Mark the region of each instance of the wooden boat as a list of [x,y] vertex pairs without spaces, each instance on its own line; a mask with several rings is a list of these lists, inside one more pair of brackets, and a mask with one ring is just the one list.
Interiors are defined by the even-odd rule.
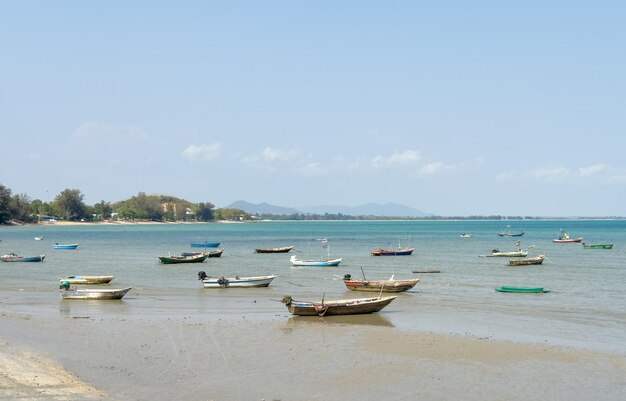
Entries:
[[195,243],[190,243],[190,246],[193,247],[198,247],[215,248],[219,246],[220,244],[220,242],[193,242]]
[[32,256],[32,257],[19,256],[14,253],[10,253],[10,254],[0,256],[0,261],[5,262],[40,262],[44,261],[45,257],[45,255]]
[[561,230],[561,236],[557,239],[553,239],[554,244],[555,243],[578,243],[582,242],[583,238],[583,237],[574,238],[570,238],[570,236],[563,230]]
[[307,260],[303,260],[297,259],[296,255],[291,255],[290,261],[293,266],[302,266],[319,267],[323,267],[338,266],[341,262],[343,258],[331,259]]
[[199,254],[201,255],[183,256],[178,256],[174,255],[168,256],[159,256],[158,258],[162,264],[169,264],[192,263],[199,263],[203,262],[208,258],[208,254],[204,253]]
[[514,233],[508,230],[510,227],[510,225],[507,225],[506,229],[503,229],[500,233],[499,231],[498,236],[503,237],[520,237],[524,235],[525,233],[521,229],[519,233]]
[[528,255],[528,251],[526,249],[522,249],[520,243],[520,241],[516,241],[515,245],[517,249],[516,251],[502,252],[497,249],[497,248],[492,250],[491,254],[487,255],[478,255],[481,257],[525,257]]
[[53,246],[54,249],[75,249],[80,245],[76,244],[63,244],[55,243]]
[[120,289],[76,289],[78,288],[71,289],[69,281],[62,281],[59,289],[64,289],[65,291],[61,292],[62,299],[76,299],[99,300],[117,300],[122,298],[132,287]]
[[538,265],[542,264],[545,258],[545,255],[538,255],[538,256],[527,258],[514,259],[510,259],[508,265],[511,266],[519,266],[534,265]]
[[60,282],[66,281],[72,284],[104,284],[108,283],[114,279],[114,276],[104,275],[78,275],[76,276],[69,276],[60,280]]
[[552,291],[549,289],[547,289],[543,287],[522,287],[504,286],[500,286],[502,287],[495,288],[495,291],[501,292],[522,293],[546,293]]
[[613,244],[587,244],[583,242],[582,244],[585,249],[611,249],[613,248]]
[[198,273],[198,279],[202,281],[204,288],[234,288],[257,287],[268,287],[276,275],[242,277],[238,276],[232,277],[227,277],[223,276],[217,277],[213,277],[207,276],[203,270]]
[[207,254],[209,258],[214,257],[221,257],[221,256],[224,251],[225,250],[221,249],[218,250],[206,252],[184,252],[180,255],[184,257],[191,256],[196,256],[204,254]]
[[393,296],[369,298],[362,298],[326,301],[322,298],[322,302],[309,302],[293,300],[291,296],[284,296],[282,302],[286,305],[288,310],[291,314],[303,316],[321,316],[340,315],[367,314],[377,312],[381,310],[393,301],[398,296]]
[[414,287],[420,279],[418,278],[413,279],[397,280],[392,276],[387,280],[368,280],[352,279],[350,274],[345,274],[343,278],[343,282],[348,289],[355,291],[384,292],[401,292],[406,291]]
[[371,252],[372,257],[373,256],[406,256],[411,255],[415,248],[406,248],[402,249],[393,250],[379,249]]
[[290,251],[290,250],[294,248],[294,246],[284,246],[286,247],[268,248],[256,248],[255,251],[257,253],[286,253]]

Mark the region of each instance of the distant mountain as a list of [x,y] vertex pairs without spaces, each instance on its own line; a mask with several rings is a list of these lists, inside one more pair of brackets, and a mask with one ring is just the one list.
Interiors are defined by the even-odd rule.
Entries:
[[269,204],[264,202],[259,204],[254,204],[243,200],[239,200],[234,202],[225,208],[233,208],[242,210],[247,213],[252,214],[257,214],[255,213],[263,214],[284,215],[301,213],[299,211],[293,208],[283,207]]
[[340,214],[355,216],[377,216],[400,217],[419,217],[428,216],[429,214],[423,212],[405,205],[394,203],[379,204],[375,203],[368,203],[358,206],[330,205],[303,207],[299,209],[306,213],[319,214],[327,213],[332,214],[342,213]]
[[376,216],[399,217],[419,217],[428,216],[428,214],[408,206],[395,203],[388,203],[384,204],[370,203],[358,206],[330,205],[312,206],[297,208],[277,206],[266,203],[255,204],[241,200],[233,203],[226,208],[234,208],[239,209],[251,214],[265,214],[282,215],[302,213],[309,214],[322,214],[326,213],[333,214],[342,214],[352,216]]

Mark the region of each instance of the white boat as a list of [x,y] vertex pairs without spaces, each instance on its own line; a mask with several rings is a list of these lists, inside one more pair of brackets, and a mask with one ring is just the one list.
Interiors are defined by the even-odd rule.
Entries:
[[213,277],[207,276],[203,270],[198,273],[198,279],[202,281],[204,288],[235,288],[258,287],[268,287],[276,275],[255,276],[243,277],[238,276],[232,277],[227,277],[223,276],[217,277]]
[[296,255],[291,255],[290,261],[293,266],[319,266],[323,267],[334,266],[338,266],[342,262],[342,258],[332,259],[305,260],[297,259]]
[[98,275],[83,275],[81,276],[69,276],[60,280],[60,282],[66,281],[72,284],[103,284],[108,283],[113,280],[114,276]]
[[[516,241],[515,245],[517,249],[516,251],[502,252],[497,249],[493,249],[491,255],[478,255],[481,257],[527,257],[528,253],[527,249],[521,249],[520,241]],[[535,246],[533,245],[528,247],[531,248]]]
[[473,237],[473,234],[466,233],[462,233],[461,235],[460,233],[460,238],[469,238]]
[[61,299],[77,299],[100,300],[117,300],[122,298],[132,287],[120,289],[85,289],[71,288],[69,281],[63,281],[60,286],[60,288],[66,290],[61,293]]

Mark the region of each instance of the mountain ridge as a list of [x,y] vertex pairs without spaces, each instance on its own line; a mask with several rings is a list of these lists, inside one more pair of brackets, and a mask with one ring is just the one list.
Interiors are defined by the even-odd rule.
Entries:
[[271,214],[278,215],[301,214],[340,214],[352,216],[369,216],[402,217],[415,216],[420,217],[429,216],[429,214],[405,205],[391,202],[382,204],[372,202],[356,206],[336,205],[305,206],[301,207],[289,207],[273,205],[266,202],[256,204],[242,200],[238,200],[226,207],[239,209],[251,214]]

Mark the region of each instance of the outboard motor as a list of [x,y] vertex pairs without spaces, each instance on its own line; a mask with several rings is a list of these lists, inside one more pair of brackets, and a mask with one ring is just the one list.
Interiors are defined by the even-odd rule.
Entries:
[[70,287],[70,285],[69,281],[62,281],[59,288],[62,289],[66,289],[64,290],[69,291]]
[[351,280],[351,274],[345,274],[343,278],[344,281],[348,281]]
[[207,276],[205,272],[203,271],[199,271],[198,274],[198,280],[203,280],[207,278]]

